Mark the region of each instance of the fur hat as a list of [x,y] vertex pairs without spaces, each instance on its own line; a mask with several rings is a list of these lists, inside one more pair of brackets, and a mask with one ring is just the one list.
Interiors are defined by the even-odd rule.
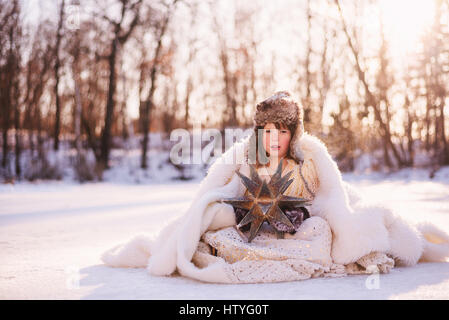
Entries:
[[302,151],[299,147],[299,141],[304,132],[303,117],[303,108],[298,103],[294,101],[289,92],[285,91],[279,91],[272,95],[272,96],[257,104],[254,119],[254,125],[263,127],[266,123],[273,122],[281,122],[288,126],[292,125],[296,125],[295,132],[292,132],[292,137],[290,143],[290,155],[297,161],[303,161],[304,157]]

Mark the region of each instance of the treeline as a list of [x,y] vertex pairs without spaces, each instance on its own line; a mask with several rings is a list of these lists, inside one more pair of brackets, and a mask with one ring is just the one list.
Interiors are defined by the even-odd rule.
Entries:
[[[175,128],[191,128],[194,122],[201,121],[203,127],[250,127],[255,104],[277,90],[290,90],[305,107],[305,129],[323,139],[343,170],[353,170],[357,159],[366,153],[376,160],[371,165],[373,169],[388,168],[392,170],[424,163],[435,170],[449,163],[448,113],[449,33],[448,27],[449,1],[435,0],[435,16],[405,64],[399,64],[391,57],[392,45],[387,39],[377,1],[354,1],[324,0],[284,1],[277,5],[250,1],[148,0],[112,0],[96,2],[89,0],[59,0],[51,17],[42,16],[30,22],[20,0],[0,0],[0,56],[1,158],[2,176],[6,179],[31,177],[22,168],[24,159],[39,166],[31,176],[53,178],[58,175],[48,162],[49,153],[62,150],[75,150],[73,165],[79,174],[89,180],[109,167],[111,148],[122,147],[130,137],[139,137],[141,148],[140,168],[148,168],[149,132],[169,132]],[[363,18],[368,11],[378,22],[374,35],[367,40]],[[95,167],[89,171],[85,160],[87,150],[95,156]],[[424,154],[428,161],[416,161],[419,154]],[[118,138],[123,144],[113,143]]]

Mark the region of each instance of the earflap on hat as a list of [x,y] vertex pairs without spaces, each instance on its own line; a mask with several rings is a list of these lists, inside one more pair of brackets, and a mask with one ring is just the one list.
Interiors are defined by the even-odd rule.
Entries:
[[262,164],[265,164],[269,162],[267,155],[263,146],[262,136],[263,134],[261,129],[260,133],[255,127],[248,139],[247,147],[246,152],[246,160],[248,164],[255,164],[258,162]]
[[290,142],[290,156],[296,160],[297,162],[304,161],[304,154],[301,148],[301,145],[300,140],[304,132],[304,127],[303,120],[302,116],[300,116],[298,122],[295,133],[293,135]]

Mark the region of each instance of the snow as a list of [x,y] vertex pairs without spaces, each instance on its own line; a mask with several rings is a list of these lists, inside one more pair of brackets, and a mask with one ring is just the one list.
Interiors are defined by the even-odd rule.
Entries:
[[[105,267],[100,260],[101,252],[140,233],[156,233],[168,222],[180,215],[186,210],[199,186],[199,180],[184,182],[178,181],[132,184],[125,180],[121,182],[108,182],[79,184],[68,181],[37,183],[24,183],[0,186],[0,299],[436,299],[449,299],[449,263],[420,263],[416,266],[394,268],[389,274],[348,276],[343,278],[321,278],[285,283],[228,285],[204,283],[175,275],[170,277],[152,277],[143,269],[126,269]],[[345,174],[344,178],[375,201],[386,201],[403,215],[413,221],[430,220],[449,232],[449,167],[439,170],[431,181],[426,170],[403,170],[392,176],[380,174],[363,175]]]

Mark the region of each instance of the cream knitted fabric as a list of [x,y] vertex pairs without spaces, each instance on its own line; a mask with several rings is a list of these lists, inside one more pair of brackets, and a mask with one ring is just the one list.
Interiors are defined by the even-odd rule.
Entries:
[[[225,260],[227,267],[227,274],[231,283],[251,283],[301,280],[321,276],[345,276],[345,267],[333,264],[330,255],[332,236],[329,226],[325,220],[319,217],[311,217],[302,224],[294,235],[286,234],[284,239],[277,239],[275,234],[266,224],[250,244],[241,238],[235,227],[230,227],[204,233],[197,250],[192,260],[198,267],[205,267],[218,260]],[[211,255],[209,245],[217,249],[217,256]]]
[[386,273],[388,273],[394,266],[394,259],[386,254],[379,252],[371,252],[370,254],[366,255],[358,260],[357,262],[349,264],[345,266],[347,273],[356,274]]
[[[332,236],[328,223],[320,217],[311,217],[302,224],[294,235],[286,234],[284,239],[277,239],[274,232],[264,226],[262,230],[251,243],[244,242],[234,227],[225,228],[215,231],[209,231],[204,234],[192,259],[193,264],[202,269],[218,261],[225,263],[225,270],[230,283],[258,283],[292,281],[321,277],[339,277],[354,274],[388,273],[394,266],[394,260],[386,254],[378,252],[373,252],[361,258],[356,262],[346,265],[337,264],[333,262],[330,255]],[[211,246],[217,249],[217,256],[211,255]]]

